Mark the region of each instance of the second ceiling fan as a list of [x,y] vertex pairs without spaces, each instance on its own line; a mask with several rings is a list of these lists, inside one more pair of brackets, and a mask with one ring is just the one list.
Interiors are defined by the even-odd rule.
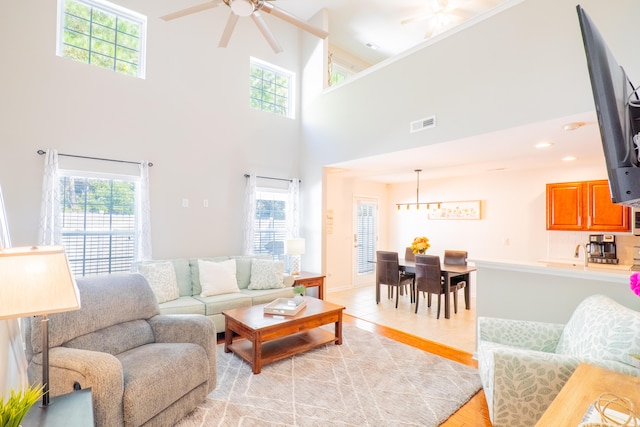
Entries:
[[162,16],[161,19],[168,21],[217,7],[224,4],[231,8],[231,13],[228,19],[219,43],[218,47],[227,47],[229,41],[239,17],[244,16],[250,16],[268,43],[276,53],[282,52],[282,48],[267,26],[260,12],[268,13],[294,25],[299,28],[324,40],[328,36],[328,32],[316,27],[301,19],[287,12],[272,5],[269,0],[213,0],[208,2]]

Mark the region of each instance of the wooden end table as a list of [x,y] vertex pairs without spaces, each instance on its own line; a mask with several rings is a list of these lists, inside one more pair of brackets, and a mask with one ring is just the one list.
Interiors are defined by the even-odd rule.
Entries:
[[636,406],[640,406],[640,377],[631,376],[587,364],[580,364],[538,422],[535,427],[553,426],[558,427],[576,427],[581,421],[590,405],[604,392],[610,392],[621,397],[628,397]]
[[301,272],[300,275],[294,276],[294,285],[302,285],[307,288],[316,287],[318,288],[318,299],[324,299],[324,284],[325,276],[319,274],[307,272]]
[[[294,316],[264,314],[264,304],[227,310],[222,313],[225,317],[225,352],[233,352],[244,360],[249,363],[254,374],[260,374],[263,365],[304,352],[322,345],[333,342],[337,345],[342,344],[342,315],[345,307],[311,297],[305,296],[306,307]],[[332,333],[318,326],[335,323],[335,332]],[[234,340],[234,334],[238,335],[240,339]]]

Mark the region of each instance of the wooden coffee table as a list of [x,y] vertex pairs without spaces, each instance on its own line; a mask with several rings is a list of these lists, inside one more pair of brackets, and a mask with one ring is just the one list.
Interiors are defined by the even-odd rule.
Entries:
[[[239,308],[223,311],[225,318],[225,352],[233,352],[251,365],[254,374],[259,374],[263,365],[289,357],[328,343],[333,342],[337,345],[342,344],[342,315],[345,307],[311,297],[305,296],[306,307],[294,316],[283,316],[263,313],[265,304]],[[335,323],[335,330],[334,334],[318,326]],[[238,335],[238,339],[234,340],[234,334]]]

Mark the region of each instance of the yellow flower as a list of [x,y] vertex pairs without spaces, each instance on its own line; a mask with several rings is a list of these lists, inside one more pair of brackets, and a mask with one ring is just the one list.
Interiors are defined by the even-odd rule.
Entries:
[[412,252],[415,254],[418,253],[422,253],[424,252],[431,246],[427,237],[421,236],[423,237],[415,237],[411,245]]

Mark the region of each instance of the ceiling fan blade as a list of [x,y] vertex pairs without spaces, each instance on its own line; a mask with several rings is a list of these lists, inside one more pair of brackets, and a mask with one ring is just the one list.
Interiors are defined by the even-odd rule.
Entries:
[[236,24],[239,18],[239,16],[232,12],[231,12],[218,45],[218,47],[225,48],[227,47],[228,43],[233,32]]
[[329,35],[327,31],[316,27],[301,19],[289,13],[275,7],[269,3],[265,1],[262,6],[260,10],[275,16],[298,27],[299,28],[322,39],[326,39]]
[[250,16],[260,31],[274,51],[275,53],[279,53],[283,51],[282,47],[280,45],[267,26],[263,19],[261,15],[258,11],[254,11]]
[[222,0],[212,0],[212,1],[198,5],[178,11],[165,15],[159,18],[168,21],[199,12],[217,7],[222,4]]
[[424,15],[417,16],[409,18],[404,19],[400,22],[402,25],[411,23],[425,20],[431,18],[432,15],[428,14],[424,14]]
[[456,8],[449,12],[450,14],[459,18],[464,21],[471,19],[474,15],[470,11],[461,9],[460,8]]

